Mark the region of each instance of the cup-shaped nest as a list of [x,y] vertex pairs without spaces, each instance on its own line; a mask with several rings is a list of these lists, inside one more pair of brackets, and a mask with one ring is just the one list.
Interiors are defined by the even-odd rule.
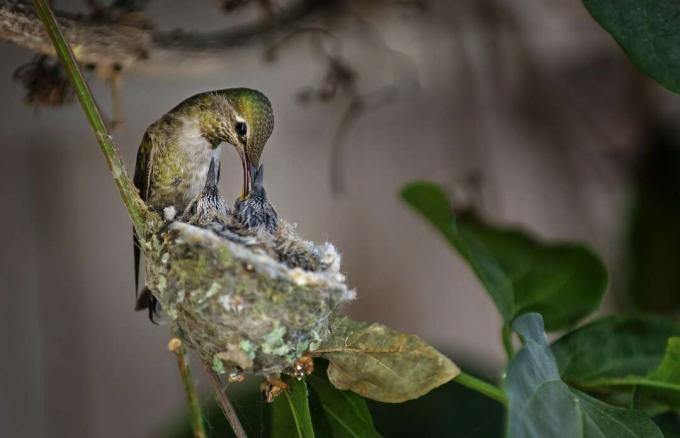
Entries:
[[221,222],[198,226],[179,220],[168,220],[162,229],[144,242],[147,285],[161,305],[163,312],[186,343],[198,352],[202,359],[220,373],[250,372],[268,374],[290,371],[295,361],[307,351],[312,351],[329,334],[329,321],[341,304],[354,298],[354,292],[346,287],[344,276],[340,272],[340,256],[332,244],[327,243],[319,245],[300,239],[291,226],[280,220],[279,230],[275,236],[259,231],[233,229]]

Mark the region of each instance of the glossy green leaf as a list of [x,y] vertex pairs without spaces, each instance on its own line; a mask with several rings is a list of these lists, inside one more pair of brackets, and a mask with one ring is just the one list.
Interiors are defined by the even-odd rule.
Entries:
[[416,336],[403,334],[380,324],[359,322],[346,318],[334,320],[331,334],[314,353],[329,360],[328,375],[329,380],[337,389],[350,390],[364,397],[379,401],[397,403],[417,398],[456,377],[460,372],[457,366],[445,356]]
[[552,345],[552,350],[556,358],[562,378],[570,384],[592,391],[610,393],[617,393],[621,403],[629,403],[633,396],[638,405],[659,411],[667,409],[680,410],[680,337],[680,325],[668,319],[649,316],[628,317],[624,316],[609,316],[582,327],[562,337]]
[[424,182],[409,184],[402,192],[403,198],[416,210],[431,222],[470,265],[492,298],[506,322],[510,323],[517,315],[531,311],[539,312],[544,316],[547,330],[555,330],[569,327],[596,309],[602,299],[608,283],[608,276],[604,263],[591,251],[582,245],[545,243],[533,238],[518,230],[488,226],[468,218],[454,218],[446,194],[435,184]]
[[676,0],[583,0],[584,4],[596,21],[613,36],[626,52],[633,63],[637,65],[642,71],[667,88],[675,92],[680,92],[680,30],[680,3]]
[[513,329],[522,339],[524,346],[513,358],[508,366],[506,377],[503,384],[509,402],[508,409],[507,436],[511,438],[573,437],[620,437],[661,438],[662,434],[652,420],[640,411],[611,406],[567,385],[560,377],[556,361],[548,345],[541,316],[535,312],[519,316],[512,325]]
[[335,438],[376,438],[380,437],[373,424],[371,414],[364,399],[351,391],[343,391],[336,388],[329,382],[326,374],[327,362],[318,359],[315,363],[315,372],[307,377],[308,384],[319,402],[331,435]]
[[307,386],[304,379],[300,381],[289,376],[285,376],[284,381],[291,387],[276,398],[272,404],[272,438],[314,438],[315,436],[310,413]]

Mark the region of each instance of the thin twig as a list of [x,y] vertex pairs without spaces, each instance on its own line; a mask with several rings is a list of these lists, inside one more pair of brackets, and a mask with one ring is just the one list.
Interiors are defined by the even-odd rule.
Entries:
[[218,402],[233,431],[237,438],[247,438],[245,431],[238,417],[236,412],[228,398],[226,393],[222,386],[221,380],[217,373],[208,365],[206,363],[205,367],[208,374]]
[[120,156],[88,86],[82,74],[71,49],[64,37],[49,5],[46,0],[34,0],[34,4],[39,17],[44,25],[58,56],[65,68],[72,86],[78,98],[114,178],[117,187],[133,224],[139,235],[144,237],[146,230],[146,220],[149,214],[148,210],[128,176],[123,160]]
[[180,338],[173,337],[168,344],[168,349],[176,355],[178,366],[186,397],[187,404],[190,410],[193,433],[195,438],[206,438],[206,433],[204,428],[202,411],[193,380],[190,368],[186,359],[185,349]]

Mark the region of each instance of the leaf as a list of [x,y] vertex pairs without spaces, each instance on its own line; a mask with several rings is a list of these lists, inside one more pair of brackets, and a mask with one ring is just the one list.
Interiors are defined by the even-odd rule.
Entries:
[[376,438],[381,436],[375,429],[370,412],[364,399],[352,392],[339,390],[328,381],[326,374],[327,363],[318,359],[315,363],[315,372],[307,377],[307,381],[318,399],[326,418],[331,435],[336,438]]
[[298,380],[289,376],[285,376],[284,381],[291,387],[275,399],[272,405],[272,437],[277,438],[287,438],[291,437],[300,438],[315,438],[309,407],[307,388],[305,380],[298,381]]
[[609,316],[582,327],[562,337],[552,345],[552,350],[556,358],[562,378],[571,384],[589,390],[608,393],[617,392],[621,395],[621,403],[629,403],[634,395],[638,405],[663,411],[669,409],[680,410],[680,337],[680,325],[671,320],[659,317],[645,316],[628,317],[622,316]]
[[332,323],[332,333],[315,352],[330,361],[327,378],[337,389],[350,390],[364,397],[383,402],[397,403],[417,398],[456,377],[460,372],[457,366],[446,357],[416,336],[403,334],[380,324],[359,322],[346,318],[339,318]]
[[632,61],[646,74],[671,91],[680,92],[680,15],[680,3],[676,0],[583,0],[584,4],[596,21],[616,39]]
[[611,406],[569,386],[561,380],[555,359],[547,343],[542,317],[534,312],[518,317],[513,324],[513,329],[522,339],[524,346],[513,358],[508,367],[504,386],[509,402],[508,411],[507,436],[511,438],[552,437],[622,437],[661,438],[662,435],[657,426],[641,411],[619,408]]
[[597,308],[605,292],[608,282],[606,267],[594,253],[584,246],[572,244],[551,244],[540,242],[518,230],[494,227],[482,224],[467,217],[462,217],[457,221],[453,215],[446,194],[435,184],[423,182],[409,184],[402,192],[403,199],[430,221],[469,264],[494,301],[505,321],[509,324],[517,315],[531,311],[543,313],[548,331],[570,327]]

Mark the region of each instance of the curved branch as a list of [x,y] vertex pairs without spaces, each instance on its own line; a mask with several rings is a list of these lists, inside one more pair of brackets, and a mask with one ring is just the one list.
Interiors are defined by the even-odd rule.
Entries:
[[[156,72],[167,69],[167,63],[192,65],[198,59],[209,61],[218,53],[249,44],[255,39],[300,21],[336,3],[332,1],[316,0],[298,0],[272,17],[252,23],[221,31],[201,33],[187,32],[159,32],[149,29],[132,26],[123,22],[102,22],[84,15],[55,11],[58,22],[79,63],[99,66],[104,65],[119,70],[132,68],[144,72]],[[42,54],[55,55],[54,48],[32,7],[27,3],[11,0],[0,0],[0,38]]]

